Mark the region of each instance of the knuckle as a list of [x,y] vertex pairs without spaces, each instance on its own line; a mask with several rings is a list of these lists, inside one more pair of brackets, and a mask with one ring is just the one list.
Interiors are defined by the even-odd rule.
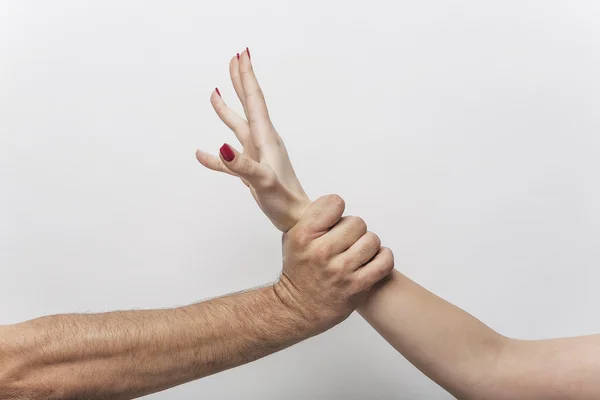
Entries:
[[389,273],[390,272],[394,269],[395,265],[395,261],[393,253],[389,248],[385,248],[382,250],[383,264],[383,269]]
[[390,274],[394,269],[395,267],[393,259],[391,259],[389,263],[385,265],[383,271],[383,275],[386,276]]
[[246,157],[242,157],[242,158],[239,165],[239,169],[240,173],[247,175],[251,175],[254,171],[254,166],[250,158]]
[[323,213],[322,209],[318,208],[313,208],[315,209],[311,210],[311,218],[315,219],[316,220],[320,219],[322,217]]
[[378,275],[376,281],[377,282],[378,282],[390,274],[394,268],[393,263],[384,263],[380,269],[379,268]]
[[314,248],[314,258],[318,261],[325,261],[329,259],[331,252],[331,245],[327,243],[322,243],[320,244]]
[[341,283],[347,283],[351,277],[351,275],[343,265],[346,265],[345,261],[341,260],[342,261],[331,262],[329,266],[331,273],[335,279],[337,281]]
[[[260,100],[264,100],[265,98],[264,94],[261,88],[259,87],[252,90],[249,90],[246,94],[246,98],[248,99],[252,99],[257,98]],[[246,74],[250,74],[250,71],[247,71]],[[242,74],[244,74],[243,71]]]
[[345,208],[345,202],[342,197],[336,194],[332,194],[327,196],[327,201],[328,199],[329,203],[337,207],[341,208]]
[[353,221],[356,217],[350,216],[343,216],[340,220],[337,225],[340,225],[343,229],[342,228],[342,233],[345,237],[349,235],[353,232],[354,228],[354,224],[355,225]]
[[[269,152],[273,153],[277,152],[281,152],[281,147],[280,143],[277,138],[277,137],[272,136],[274,135],[270,132],[264,137],[263,142],[263,148],[268,149]],[[265,129],[266,132],[269,129]]]
[[[264,144],[263,141],[259,140],[253,140],[253,144],[252,145],[256,153],[260,154],[263,148],[264,148]],[[251,121],[248,122],[252,122],[252,119]]]
[[338,268],[341,270],[346,270],[351,269],[352,266],[353,268],[353,264],[351,260],[347,258],[342,258],[338,261],[337,265],[337,269]]
[[323,277],[327,278],[331,278],[337,275],[337,270],[334,266],[333,262],[330,262],[325,265],[325,267],[320,269],[319,273],[321,273]]
[[364,250],[368,250],[377,249],[381,246],[381,241],[379,237],[379,236],[372,232],[367,232],[364,237],[365,237],[365,241],[366,241]]
[[363,267],[366,273],[358,280],[357,285],[363,290],[367,290],[390,274],[394,268],[394,259],[392,251],[388,248],[383,248],[380,253],[374,260]]
[[306,247],[311,241],[311,237],[307,230],[303,227],[301,227],[296,231],[295,231],[293,235],[290,235],[290,239],[292,243],[302,248]]
[[354,229],[358,232],[362,232],[364,235],[367,231],[367,225],[365,221],[362,218],[358,217],[352,217],[352,223],[353,229]]
[[378,272],[372,271],[370,273],[363,276],[359,279],[356,280],[355,285],[356,291],[359,292],[367,291],[383,278],[384,276]]
[[269,173],[265,175],[266,176],[262,179],[260,184],[262,189],[266,191],[274,191],[278,186],[278,180],[276,175],[273,171],[269,171]]
[[350,226],[355,226],[360,218],[361,217],[359,217],[352,215],[347,215],[342,218],[342,220],[346,221]]
[[283,150],[287,155],[287,150],[284,143],[283,143],[282,139],[276,131],[274,127],[273,129],[274,135],[274,140],[273,142],[276,147],[280,149],[284,149]]

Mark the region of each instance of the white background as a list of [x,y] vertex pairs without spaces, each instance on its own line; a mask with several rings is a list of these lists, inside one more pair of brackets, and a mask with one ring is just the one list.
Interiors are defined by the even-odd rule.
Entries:
[[[593,1],[209,1],[0,1],[0,323],[7,324],[51,313],[90,312],[180,305],[273,281],[280,270],[279,234],[261,214],[242,184],[230,177],[202,169],[193,156],[197,146],[216,153],[223,141],[236,142],[214,114],[207,98],[217,85],[228,103],[238,105],[228,79],[228,59],[248,45],[276,125],[287,145],[301,179],[312,198],[335,191],[346,199],[349,213],[361,215],[395,252],[398,269],[441,296],[466,309],[503,334],[530,339],[600,332],[599,303],[600,173],[600,3]],[[451,399],[401,357],[356,315],[332,331],[257,362],[149,397],[159,399]]]

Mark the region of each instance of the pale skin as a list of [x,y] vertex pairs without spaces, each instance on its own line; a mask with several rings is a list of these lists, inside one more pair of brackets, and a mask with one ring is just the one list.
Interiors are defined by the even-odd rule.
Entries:
[[48,316],[17,324],[0,327],[0,399],[54,400],[71,399],[130,399],[162,390],[255,360],[325,331],[344,320],[366,296],[373,285],[389,274],[393,268],[393,254],[387,249],[381,249],[378,236],[367,233],[365,223],[359,218],[352,219],[351,224],[339,224],[345,205],[340,196],[330,195],[316,200],[283,238],[283,269],[280,279],[273,284],[260,288],[174,309],[115,312],[85,315],[77,314]]
[[[487,399],[491,400],[518,399],[544,400],[553,399],[600,399],[600,335],[544,340],[527,341],[508,338],[496,332],[469,314],[425,289],[395,269],[389,276],[373,288],[365,302],[358,309],[361,315],[398,351],[425,374],[459,399]],[[245,119],[230,109],[215,91],[210,99],[217,114],[226,125],[234,131],[243,148],[243,153],[234,152],[235,158],[229,162],[222,153],[217,157],[199,150],[196,154],[198,161],[207,168],[240,177],[250,190],[262,210],[280,230],[285,231],[293,227],[297,218],[311,203],[294,172],[282,140],[270,121],[264,97],[256,80],[249,54],[245,51],[230,60],[230,72],[233,85],[244,109]]]

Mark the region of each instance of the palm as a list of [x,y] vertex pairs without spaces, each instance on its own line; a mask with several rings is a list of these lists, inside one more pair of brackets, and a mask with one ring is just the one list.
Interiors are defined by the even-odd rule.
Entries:
[[232,58],[230,65],[230,75],[235,90],[242,104],[246,118],[241,117],[227,106],[216,90],[211,96],[211,102],[216,112],[223,122],[232,130],[243,147],[243,151],[230,162],[224,158],[222,153],[220,158],[198,150],[196,154],[198,161],[207,168],[239,177],[250,190],[256,202],[277,228],[285,232],[293,226],[308,206],[310,202],[297,178],[283,142],[270,121],[265,100],[253,71],[248,51]]

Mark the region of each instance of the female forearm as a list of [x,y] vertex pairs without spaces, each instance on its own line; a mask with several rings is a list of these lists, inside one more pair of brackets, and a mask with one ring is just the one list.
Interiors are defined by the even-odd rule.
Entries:
[[385,280],[380,282],[366,302],[358,309],[361,315],[394,347],[412,363],[434,381],[459,398],[486,398],[483,394],[489,394],[490,387],[494,385],[494,371],[502,353],[510,340],[500,335],[469,314],[425,289],[396,270]]
[[315,333],[307,320],[291,310],[274,290],[274,285],[175,309],[115,312],[85,315],[60,315],[45,317],[2,328],[0,351],[0,397],[11,399],[129,399],[158,391],[252,361],[291,345]]
[[397,271],[393,271],[388,278],[377,285],[368,299],[358,310],[365,319],[391,344],[414,365],[442,387],[460,399],[493,400],[515,399],[532,400],[599,399],[600,393],[600,335],[595,335],[547,340],[519,340],[507,338],[497,333],[469,314],[428,291]]

